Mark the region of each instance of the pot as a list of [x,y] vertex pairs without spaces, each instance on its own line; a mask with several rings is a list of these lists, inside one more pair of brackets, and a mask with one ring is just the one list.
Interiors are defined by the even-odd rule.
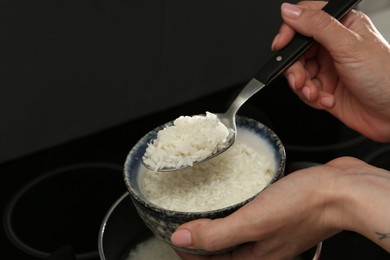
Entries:
[[129,253],[132,248],[133,247],[147,238],[152,236],[151,232],[144,224],[137,212],[132,202],[128,192],[126,192],[116,201],[108,211],[104,218],[99,232],[98,243],[98,249],[99,255],[102,260],[115,260],[124,259]]

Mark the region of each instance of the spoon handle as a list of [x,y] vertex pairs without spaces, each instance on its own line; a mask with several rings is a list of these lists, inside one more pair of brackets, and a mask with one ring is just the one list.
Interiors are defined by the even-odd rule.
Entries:
[[[258,71],[254,78],[266,85],[270,83],[278,76],[282,73],[305,52],[314,42],[313,38],[304,36],[300,34],[296,33],[294,37],[291,41],[286,47],[275,53],[273,57]],[[362,0],[331,0],[324,6],[323,10],[335,18],[339,20],[360,2]]]

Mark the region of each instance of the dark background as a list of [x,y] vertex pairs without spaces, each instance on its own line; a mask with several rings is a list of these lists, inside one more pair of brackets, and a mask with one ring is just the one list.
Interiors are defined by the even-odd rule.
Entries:
[[0,116],[1,120],[0,137],[0,163],[9,160],[103,130],[149,114],[172,108],[190,101],[237,85],[250,79],[271,54],[270,46],[281,22],[279,12],[280,0],[255,1],[219,0],[211,1],[149,0],[145,1],[133,0],[112,1],[102,0],[38,0],[1,0],[0,5]]

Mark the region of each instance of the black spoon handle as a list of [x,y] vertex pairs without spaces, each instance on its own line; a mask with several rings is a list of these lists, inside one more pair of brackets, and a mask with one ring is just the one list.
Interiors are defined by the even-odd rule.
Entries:
[[[291,41],[286,47],[275,53],[273,57],[258,71],[254,78],[266,85],[270,83],[278,76],[282,73],[305,52],[314,42],[313,38],[304,36],[300,34],[296,33],[294,37]],[[360,2],[362,0],[331,0],[324,6],[323,10],[328,13],[335,18],[339,20]]]

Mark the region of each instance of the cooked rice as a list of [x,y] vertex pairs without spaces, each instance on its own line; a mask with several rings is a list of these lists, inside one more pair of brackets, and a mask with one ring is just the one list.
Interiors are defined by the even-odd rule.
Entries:
[[147,148],[143,157],[143,162],[155,171],[165,168],[180,168],[183,166],[192,166],[194,162],[204,159],[226,147],[228,140],[233,136],[233,130],[226,127],[215,114],[206,111],[206,115],[186,116],[181,116],[175,120],[172,126],[168,126],[158,132],[156,139],[149,143]]
[[173,249],[169,245],[154,236],[139,244],[132,250],[130,252],[126,260],[180,260],[180,259]]
[[170,210],[189,212],[199,212],[213,210],[233,205],[243,201],[255,195],[269,184],[274,175],[274,163],[270,148],[264,140],[262,140],[264,148],[258,147],[256,150],[245,143],[238,139],[234,145],[228,150],[220,155],[210,160],[192,167],[173,172],[155,172],[144,169],[140,176],[140,184],[142,192],[146,198],[154,204]]

